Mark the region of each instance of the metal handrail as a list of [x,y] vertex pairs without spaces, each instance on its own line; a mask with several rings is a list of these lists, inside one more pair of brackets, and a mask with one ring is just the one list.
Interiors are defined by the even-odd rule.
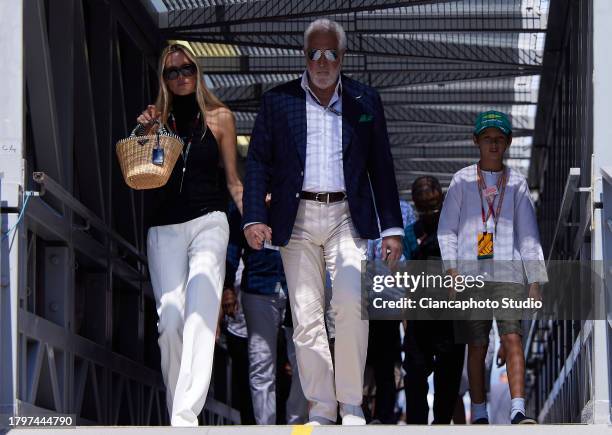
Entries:
[[47,190],[69,208],[85,219],[88,223],[106,234],[146,265],[148,259],[133,245],[116,232],[110,228],[93,212],[84,205],[67,191],[57,182],[43,172],[33,172],[33,180],[43,187],[39,195],[43,196]]
[[575,195],[578,191],[578,185],[581,173],[580,168],[570,168],[567,179],[561,204],[560,211],[552,241],[550,248],[548,259],[548,263],[551,259],[559,238],[560,242],[564,236],[564,233],[559,236],[560,230],[565,227],[573,202]]
[[[569,259],[574,260],[578,257],[586,235],[590,228],[592,220],[592,213],[588,213],[577,225],[568,222],[576,194],[585,193],[584,201],[580,198],[580,206],[586,205],[592,211],[592,187],[579,187],[580,168],[570,168],[565,186],[560,209],[548,257],[546,263],[548,268],[559,244],[564,242],[568,235],[565,230],[568,226],[577,227],[576,235],[570,243]],[[553,322],[551,318],[540,318],[539,313],[535,313],[532,318],[528,333],[525,342],[525,359],[536,358],[544,351],[536,343],[546,342],[548,333],[553,329]],[[548,392],[548,398],[542,405],[540,415],[549,411],[551,404],[552,397],[557,395],[561,386],[565,380],[568,368],[572,366],[578,355],[578,350],[585,339],[585,329],[573,343],[573,350],[562,363],[563,369],[556,376],[552,390]],[[590,322],[585,322],[583,328],[589,329]]]
[[[582,191],[578,186],[581,172],[579,168],[570,168],[566,182],[562,199],[559,216],[557,221],[546,264],[548,266],[553,256],[557,243],[562,242],[566,234],[560,230],[565,228],[575,195]],[[529,331],[525,343],[525,358],[529,357],[536,332],[536,325],[538,318],[537,311],[532,317]],[[575,240],[574,247],[577,244]],[[580,235],[581,230],[578,231]]]

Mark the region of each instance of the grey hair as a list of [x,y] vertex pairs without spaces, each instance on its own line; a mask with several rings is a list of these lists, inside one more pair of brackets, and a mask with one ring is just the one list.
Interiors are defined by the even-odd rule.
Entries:
[[338,41],[338,50],[345,51],[347,47],[347,41],[346,34],[342,26],[338,22],[325,18],[320,18],[310,23],[306,29],[304,33],[304,47],[306,50],[307,41],[311,34],[318,32],[331,32],[336,34]]

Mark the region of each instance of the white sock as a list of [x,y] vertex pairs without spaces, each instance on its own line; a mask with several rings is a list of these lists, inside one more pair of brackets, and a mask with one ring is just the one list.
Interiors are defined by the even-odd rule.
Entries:
[[524,416],[525,414],[525,399],[523,398],[515,398],[511,400],[511,413],[510,418],[511,420],[515,417],[517,413],[521,412]]
[[486,401],[480,404],[472,402],[471,405],[471,418],[472,422],[473,422],[479,419],[484,418],[488,419],[488,415]]

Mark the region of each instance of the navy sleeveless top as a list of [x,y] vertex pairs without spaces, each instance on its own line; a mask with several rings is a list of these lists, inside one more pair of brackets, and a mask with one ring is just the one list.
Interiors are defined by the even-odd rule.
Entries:
[[[167,184],[153,191],[153,203],[152,226],[178,224],[192,220],[214,211],[227,212],[228,195],[224,170],[220,166],[220,154],[217,141],[210,128],[203,129],[204,123],[198,120],[199,107],[193,93],[187,96],[174,96],[171,116],[174,122],[169,122],[170,129],[177,128],[175,133],[183,138],[184,145],[183,156],[179,156]],[[191,137],[191,146],[187,155],[186,153],[187,145]]]

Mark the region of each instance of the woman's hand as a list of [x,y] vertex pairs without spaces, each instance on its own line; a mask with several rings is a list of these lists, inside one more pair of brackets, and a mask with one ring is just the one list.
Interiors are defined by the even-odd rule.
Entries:
[[137,122],[143,126],[145,130],[145,134],[150,133],[156,125],[154,122],[159,119],[161,113],[157,109],[155,105],[148,105],[146,109],[142,112],[140,116],[137,117]]

